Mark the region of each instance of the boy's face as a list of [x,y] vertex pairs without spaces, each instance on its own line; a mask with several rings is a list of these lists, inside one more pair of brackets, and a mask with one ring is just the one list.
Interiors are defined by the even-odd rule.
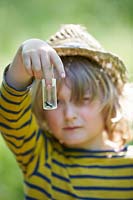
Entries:
[[45,111],[44,114],[46,120],[50,129],[53,134],[59,141],[61,143],[69,147],[74,147],[92,149],[98,149],[103,141],[104,123],[104,121],[102,115],[100,111],[100,101],[96,100],[92,102],[89,102],[89,93],[85,94],[83,102],[79,104],[74,103],[71,99],[71,90],[64,83],[60,89],[58,96],[58,105],[57,109],[49,111]]

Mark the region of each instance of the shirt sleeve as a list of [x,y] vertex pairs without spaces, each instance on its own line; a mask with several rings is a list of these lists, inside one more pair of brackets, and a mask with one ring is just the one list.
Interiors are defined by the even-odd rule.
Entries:
[[18,91],[8,85],[5,80],[4,80],[1,85],[0,96],[0,131],[3,137],[11,151],[13,152],[15,156],[17,161],[25,174],[26,172],[26,168],[33,158],[38,150],[39,146],[40,141],[41,142],[40,138],[41,132],[36,121],[35,117],[32,112],[31,105],[31,100],[30,89],[28,88],[22,91]]

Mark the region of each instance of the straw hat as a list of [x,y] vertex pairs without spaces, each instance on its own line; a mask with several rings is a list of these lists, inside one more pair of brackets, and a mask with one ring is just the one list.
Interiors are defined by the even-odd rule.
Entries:
[[63,25],[59,31],[54,34],[56,35],[51,36],[48,42],[51,46],[55,49],[59,56],[77,56],[77,55],[86,57],[99,63],[101,67],[100,70],[108,74],[110,77],[112,81],[120,93],[127,79],[125,66],[121,59],[117,56],[103,49],[103,48],[97,40],[86,31],[86,28],[80,25],[70,24],[65,24],[67,25]]

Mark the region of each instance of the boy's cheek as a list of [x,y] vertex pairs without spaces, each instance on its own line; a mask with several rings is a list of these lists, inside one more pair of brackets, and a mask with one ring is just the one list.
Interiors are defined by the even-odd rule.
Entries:
[[46,119],[51,130],[52,129],[54,131],[55,131],[61,128],[62,126],[62,118],[56,114],[57,115],[51,115],[47,116],[47,118]]

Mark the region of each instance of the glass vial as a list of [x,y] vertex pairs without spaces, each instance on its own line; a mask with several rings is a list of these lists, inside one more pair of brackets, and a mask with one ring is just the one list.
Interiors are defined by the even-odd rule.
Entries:
[[52,110],[57,108],[57,101],[56,86],[56,80],[54,77],[52,80],[52,86],[50,88],[46,86],[46,84],[45,79],[42,79],[42,88],[43,104],[43,109],[48,110]]

